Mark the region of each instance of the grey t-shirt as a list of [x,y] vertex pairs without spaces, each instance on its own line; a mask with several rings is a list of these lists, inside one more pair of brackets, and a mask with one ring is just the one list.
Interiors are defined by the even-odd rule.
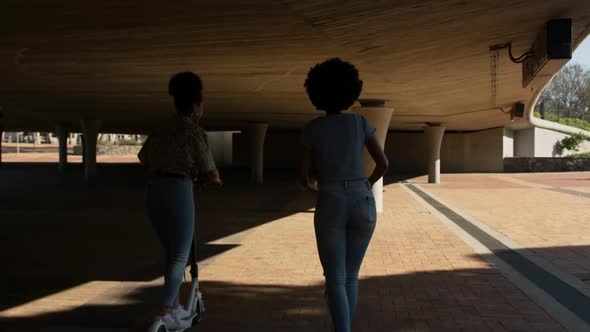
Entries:
[[341,113],[339,114],[316,118],[304,127],[301,142],[305,146],[312,150],[315,165],[318,170],[320,182],[360,179],[367,177],[363,160],[363,154],[365,143],[376,131],[363,116],[349,113]]

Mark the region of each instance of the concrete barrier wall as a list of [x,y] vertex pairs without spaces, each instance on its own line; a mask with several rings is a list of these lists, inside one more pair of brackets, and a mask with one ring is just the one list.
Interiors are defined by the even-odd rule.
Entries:
[[519,172],[556,172],[579,171],[590,171],[590,158],[560,158],[562,157],[554,158],[546,158],[538,157],[540,158],[528,157],[516,157],[514,158],[505,158],[504,163],[505,171],[510,173]]
[[534,128],[525,129],[514,131],[514,157],[535,157],[535,132]]
[[[264,156],[264,167],[271,169],[294,169],[297,161],[297,156],[301,132],[296,130],[292,131],[275,131],[269,130],[265,139]],[[233,133],[233,166],[238,167],[249,167],[249,149],[247,137],[244,133]]]
[[571,136],[569,135],[554,131],[540,128],[534,128],[535,133],[534,152],[535,150],[534,157],[550,157],[567,156],[578,153],[583,152],[590,152],[590,141],[585,141],[580,147],[580,152],[571,151],[567,150],[560,154],[557,148],[557,145],[563,138]]
[[[505,144],[511,141],[512,131],[506,132],[502,127],[478,132],[462,133],[445,133],[441,149],[441,172],[503,172],[503,155],[511,156],[510,151],[505,152]],[[390,161],[390,172],[397,173],[418,173],[425,174],[427,170],[427,147],[424,132],[396,132],[390,131],[388,135],[384,149]],[[289,131],[277,131],[269,130],[265,143],[265,149],[264,156],[265,168],[291,169],[295,168],[301,131],[297,130]],[[233,165],[239,167],[248,167],[248,147],[245,135],[240,133],[233,133]],[[512,150],[511,143],[507,149]]]
[[[449,132],[444,135],[441,150],[441,171],[447,173],[478,172],[503,172],[505,167],[504,158],[519,157],[552,157],[555,144],[568,135],[539,128],[532,128],[516,131],[503,128],[495,128],[482,131],[465,133]],[[427,147],[424,132],[399,132],[389,131],[384,149],[390,161],[390,173],[408,173],[427,174]],[[266,140],[264,160],[266,168],[274,168],[291,169],[295,167],[297,160],[298,146],[301,132],[297,130],[287,131],[277,131],[269,130]],[[247,142],[243,134],[236,132],[233,136],[233,166],[248,167],[248,150]],[[590,142],[586,141],[580,152],[590,152]],[[573,152],[565,152],[567,156]]]
[[233,162],[233,132],[223,131],[221,132],[209,132],[207,133],[209,145],[214,159],[217,167],[224,167],[231,166]]
[[583,152],[590,152],[590,141],[587,141],[582,144],[579,152],[565,150],[561,155],[556,145],[564,138],[569,136],[571,136],[560,132],[536,127],[515,131],[514,137],[515,139],[515,157],[561,157]]
[[[446,173],[471,172],[503,172],[503,164],[505,137],[505,132],[503,128],[497,128],[478,132],[464,133],[445,133],[441,148],[441,172]],[[385,151],[390,161],[390,171],[398,173],[416,173],[425,174],[427,170],[427,147],[424,133],[420,132],[390,132],[385,147]],[[508,132],[508,142],[512,133]]]
[[515,150],[514,141],[515,132],[513,130],[505,128],[504,130],[503,141],[503,157],[505,158],[514,157]]
[[463,171],[459,170],[449,170],[449,172],[503,172],[504,144],[504,128],[497,128],[488,130],[465,134],[465,158],[465,168]]
[[[427,174],[427,161],[428,159],[426,137],[424,133],[414,132],[389,132],[386,141],[384,149],[389,160],[390,168],[389,172],[400,173],[412,173]],[[445,143],[445,139],[443,139],[443,146]],[[441,167],[444,167],[444,163],[442,163]]]

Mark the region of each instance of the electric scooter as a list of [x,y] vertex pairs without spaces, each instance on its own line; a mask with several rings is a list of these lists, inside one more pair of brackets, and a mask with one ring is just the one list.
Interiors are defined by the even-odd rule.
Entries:
[[[197,325],[202,319],[205,311],[205,307],[203,294],[199,288],[198,269],[196,254],[196,240],[193,234],[193,237],[190,253],[190,265],[191,285],[185,308],[192,314],[184,320],[191,320],[191,326]],[[157,319],[152,324],[148,330],[148,332],[181,332],[186,329],[168,330],[161,320],[162,319]],[[196,202],[197,194],[195,189],[194,198]]]
[[[191,283],[190,292],[185,307],[191,314],[189,317],[185,318],[185,320],[191,320],[191,326],[195,326],[202,320],[205,310],[204,297],[199,287],[198,272],[198,265],[196,261],[195,248],[195,239],[193,238],[190,255],[190,267]],[[149,332],[181,332],[186,330],[184,329],[172,330],[168,330],[161,320],[162,319],[158,319],[153,322],[148,331]]]

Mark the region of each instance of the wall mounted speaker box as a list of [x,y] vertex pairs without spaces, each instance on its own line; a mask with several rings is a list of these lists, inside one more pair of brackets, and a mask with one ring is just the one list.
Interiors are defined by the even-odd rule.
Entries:
[[522,84],[523,88],[529,86],[534,87],[538,87],[545,82],[571,59],[573,47],[572,42],[572,19],[555,19],[547,22],[544,29],[538,36],[532,48],[533,56],[525,60],[522,64]]
[[514,117],[518,117],[520,118],[524,117],[525,109],[525,107],[524,103],[518,102],[514,104],[513,113]]

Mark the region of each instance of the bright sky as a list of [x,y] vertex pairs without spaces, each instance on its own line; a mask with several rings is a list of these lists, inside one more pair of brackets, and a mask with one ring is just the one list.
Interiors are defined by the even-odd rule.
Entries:
[[581,64],[586,68],[584,69],[590,69],[590,37],[587,37],[578,47],[574,53],[573,54],[573,58],[572,60]]

